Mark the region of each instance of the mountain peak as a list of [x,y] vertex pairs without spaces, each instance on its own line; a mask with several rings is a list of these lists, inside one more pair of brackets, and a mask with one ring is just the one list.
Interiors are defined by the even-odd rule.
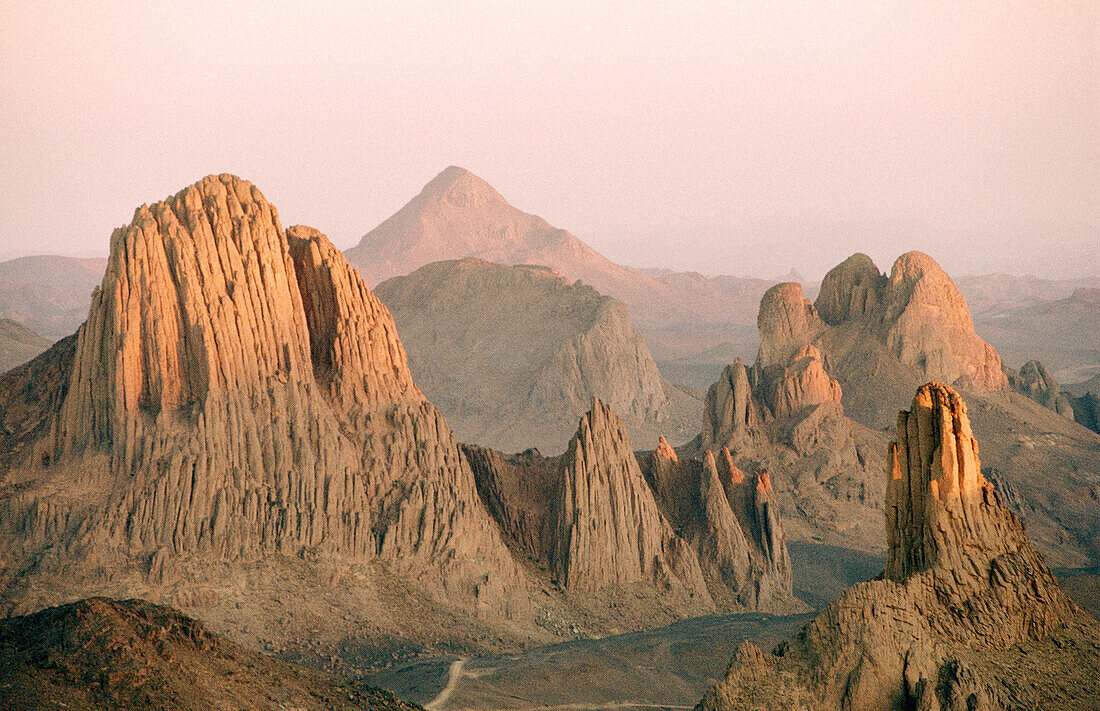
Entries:
[[491,203],[501,203],[507,205],[506,201],[488,182],[464,168],[452,165],[447,167],[426,184],[421,192],[420,197],[430,200],[441,199],[465,207],[474,207],[480,204]]

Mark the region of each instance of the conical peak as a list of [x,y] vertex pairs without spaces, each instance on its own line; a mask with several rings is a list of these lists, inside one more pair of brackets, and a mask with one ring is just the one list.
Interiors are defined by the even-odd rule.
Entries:
[[457,166],[449,166],[427,183],[421,192],[421,196],[430,200],[440,200],[463,207],[475,207],[489,203],[505,203],[504,199],[489,183],[465,169]]

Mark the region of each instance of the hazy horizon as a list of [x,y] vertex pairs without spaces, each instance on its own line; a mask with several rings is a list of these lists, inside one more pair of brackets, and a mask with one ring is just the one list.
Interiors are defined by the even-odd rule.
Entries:
[[170,3],[112,3],[74,8],[54,3],[2,7],[0,147],[7,159],[0,183],[0,257],[47,253],[105,256],[112,228],[128,223],[136,206],[162,199],[210,173],[231,172],[254,182],[279,209],[283,223],[314,225],[344,249],[397,210],[443,167],[459,164],[490,182],[511,204],[572,232],[615,261],[630,265],[771,278],[794,268],[812,280],[854,251],[867,251],[884,271],[898,254],[916,248],[930,253],[953,275],[1000,272],[1058,278],[1097,275],[1100,256],[1100,3],[1068,0],[1038,5],[988,2],[934,3],[892,8],[872,1],[829,4],[653,5],[629,11],[573,5],[543,9],[488,3],[342,6],[322,12],[288,3],[200,3],[184,13]]

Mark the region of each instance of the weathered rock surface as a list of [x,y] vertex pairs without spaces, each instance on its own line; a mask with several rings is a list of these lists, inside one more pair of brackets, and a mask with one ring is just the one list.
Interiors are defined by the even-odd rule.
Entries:
[[[833,511],[845,511],[837,520],[860,521],[861,533],[849,538],[868,551],[878,539],[875,525],[881,490],[868,457],[877,459],[866,430],[854,423],[879,431],[893,426],[896,412],[907,404],[914,390],[930,378],[962,389],[973,404],[975,426],[987,444],[986,465],[1002,483],[1020,493],[1013,510],[1028,520],[1032,537],[1057,566],[1093,566],[1100,552],[1096,509],[1080,494],[1100,486],[1100,439],[1054,412],[1067,413],[1074,403],[1062,400],[1049,375],[1028,367],[1025,382],[1015,375],[1017,385],[1056,410],[1045,409],[1010,386],[997,352],[975,335],[969,310],[958,289],[929,256],[914,252],[898,257],[889,275],[881,274],[866,255],[854,255],[829,272],[812,307],[794,283],[773,287],[760,303],[760,357],[749,373],[755,404],[773,443],[783,443],[817,465],[800,462],[793,466],[815,469],[836,456],[825,453],[828,445],[841,452],[851,432],[858,445],[844,468],[832,468],[833,476],[816,475],[815,481],[830,480],[825,508],[806,504],[819,496],[804,488],[811,478],[794,476],[788,468],[769,461],[792,540],[804,540],[798,521],[829,521]],[[799,503],[785,497],[789,480],[800,480]],[[808,367],[801,369],[795,356],[802,348],[821,357],[802,360]],[[833,400],[826,378],[839,384],[841,411]],[[750,451],[731,446],[739,463]],[[799,410],[799,404],[820,404]]]
[[67,708],[90,709],[265,709],[368,709],[402,711],[417,708],[384,691],[279,661],[244,648],[210,631],[201,623],[174,610],[140,600],[119,601],[95,597],[25,616],[0,621],[0,682],[5,707],[29,710]]
[[891,269],[882,315],[886,344],[903,364],[917,369],[923,378],[952,383],[964,377],[980,387],[995,389],[1004,388],[1007,383],[1001,368],[1000,357],[993,348],[974,333],[973,321],[964,298],[954,283],[931,257],[919,252],[909,252],[898,258]]
[[677,430],[678,414],[644,340],[633,327],[623,304],[582,283],[572,283],[549,268],[529,265],[503,266],[472,258],[426,265],[409,275],[385,281],[375,290],[394,316],[409,354],[410,369],[427,396],[441,409],[461,440],[512,453],[533,446],[544,452],[562,452],[594,395],[602,399],[622,416],[635,440],[655,440],[658,428]]
[[708,448],[698,455],[681,457],[662,439],[663,446],[641,457],[642,468],[655,493],[661,508],[676,531],[694,547],[714,597],[719,600],[732,600],[742,607],[779,612],[795,612],[804,608],[792,595],[792,576],[785,535],[777,501],[767,471],[760,470],[749,480],[735,464],[728,448],[719,449],[717,456]]
[[749,369],[739,360],[727,367],[706,394],[701,436],[677,450],[680,459],[704,461],[708,452],[715,454],[720,470],[726,460],[731,471],[743,466],[746,470],[767,469],[777,483],[776,500],[793,540],[852,546],[872,551],[882,549],[877,537],[882,479],[875,474],[885,439],[845,417],[842,404],[840,384],[829,375],[815,342],[820,342],[827,329],[796,283],[771,288],[760,306],[761,351],[756,363]]
[[762,419],[754,402],[750,372],[739,359],[726,367],[718,381],[709,388],[705,402],[701,441],[702,447],[710,449],[729,447],[735,451],[752,448],[763,436]]
[[[5,423],[7,468],[1,478],[0,535],[7,564],[3,568],[3,607],[12,612],[77,597],[99,566],[147,569],[147,584],[156,589],[186,560],[249,561],[274,556],[333,556],[346,562],[379,560],[439,602],[502,618],[526,607],[526,581],[477,495],[473,476],[443,418],[413,384],[391,316],[324,236],[305,227],[283,231],[276,211],[249,182],[225,175],[207,178],[164,201],[137,209],[131,225],[115,230],[107,272],[73,345],[60,346],[4,378],[0,392],[10,392],[28,417],[21,423]],[[36,373],[62,370],[68,383],[34,402]]]
[[766,370],[762,376],[762,396],[772,416],[778,418],[792,416],[810,407],[825,403],[841,403],[842,391],[840,384],[826,373],[820,352],[815,346],[807,344],[797,350],[782,370],[769,374]]
[[10,319],[0,318],[0,373],[5,372],[32,359],[49,348],[50,342],[25,326]]
[[508,458],[491,450],[465,445],[483,500],[501,523],[514,550],[533,562],[573,597],[642,584],[659,592],[667,606],[682,612],[754,609],[785,612],[804,609],[791,593],[791,574],[782,525],[766,475],[758,482],[748,481],[726,460],[717,466],[713,456],[681,462],[665,439],[639,463],[620,418],[598,398],[581,422],[565,454],[547,459],[532,450]]
[[803,296],[801,284],[789,282],[771,287],[761,299],[757,321],[761,342],[757,365],[764,370],[774,367],[785,367],[802,348],[819,340],[824,330],[824,326],[814,305]]
[[683,540],[676,536],[659,510],[642,474],[621,421],[604,403],[596,399],[590,412],[581,418],[580,425],[562,461],[563,475],[558,493],[553,549],[550,561],[552,572],[566,587],[586,591],[606,585],[646,582],[661,588],[682,588],[690,597],[709,598],[697,558]]
[[1003,505],[993,487],[984,478],[965,406],[958,394],[945,385],[929,384],[919,390],[910,410],[898,416],[898,439],[889,449],[886,521],[889,557],[883,577],[851,588],[769,657],[750,647],[738,650],[724,681],[709,691],[698,709],[766,708],[825,709],[1069,709],[1089,707],[1100,690],[1100,647],[1095,643],[1100,625],[1059,591],[1051,572],[1026,536],[1022,522]]

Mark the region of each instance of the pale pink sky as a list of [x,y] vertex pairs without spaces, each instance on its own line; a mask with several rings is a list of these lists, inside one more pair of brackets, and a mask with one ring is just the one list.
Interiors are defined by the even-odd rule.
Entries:
[[[106,253],[111,228],[129,221],[135,206],[165,197],[209,173],[232,172],[254,181],[277,206],[285,224],[313,224],[344,248],[403,205],[440,169],[457,163],[485,178],[517,207],[539,214],[625,262],[740,274],[792,266],[813,273],[862,248],[886,266],[902,250],[924,247],[954,271],[1100,273],[1100,3],[1090,0],[1027,2],[855,2],[587,3],[471,2],[421,3],[145,2],[3,2],[0,9],[0,252]],[[774,234],[814,242],[801,253],[759,247]],[[1054,243],[1034,265],[1036,233]]]

